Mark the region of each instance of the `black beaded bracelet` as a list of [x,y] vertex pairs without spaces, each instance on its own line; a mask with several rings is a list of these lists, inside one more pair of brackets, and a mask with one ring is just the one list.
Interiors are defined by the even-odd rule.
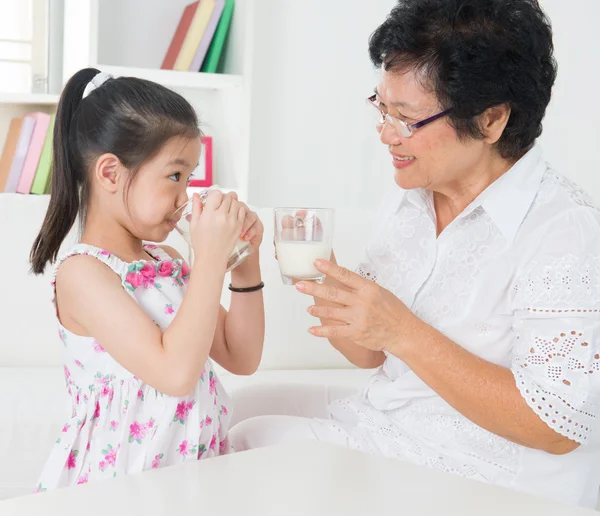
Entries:
[[264,288],[264,282],[261,281],[261,283],[255,286],[249,287],[237,288],[239,287],[233,287],[230,283],[229,286],[229,290],[236,293],[249,293],[253,292],[258,291]]

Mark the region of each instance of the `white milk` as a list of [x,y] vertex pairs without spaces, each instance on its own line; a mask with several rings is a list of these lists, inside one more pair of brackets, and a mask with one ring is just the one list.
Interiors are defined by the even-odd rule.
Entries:
[[288,241],[284,242],[276,242],[276,247],[277,257],[281,273],[285,276],[297,279],[305,280],[321,278],[323,275],[313,267],[314,260],[321,259],[329,260],[331,256],[332,246],[322,242]]

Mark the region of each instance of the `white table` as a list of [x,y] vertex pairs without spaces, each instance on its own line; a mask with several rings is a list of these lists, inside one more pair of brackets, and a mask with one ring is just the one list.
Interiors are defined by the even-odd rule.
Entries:
[[87,516],[128,515],[160,516],[167,515],[187,516],[254,515],[301,516],[322,515],[396,515],[417,516],[421,515],[500,516],[514,515],[541,516],[580,516],[597,514],[593,511],[558,504],[532,496],[397,461],[348,450],[317,442],[304,442],[293,445],[270,447],[143,473],[0,502],[0,516],[28,516],[39,515],[56,516],[83,515]]

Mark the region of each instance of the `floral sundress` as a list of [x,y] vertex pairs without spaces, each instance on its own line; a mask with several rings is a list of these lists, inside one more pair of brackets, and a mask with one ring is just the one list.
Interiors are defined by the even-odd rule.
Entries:
[[[145,383],[123,367],[93,338],[73,334],[61,325],[57,315],[59,334],[63,347],[65,382],[70,399],[71,413],[58,437],[35,490],[39,492],[186,462],[215,456],[230,451],[226,436],[229,424],[229,399],[208,359],[198,384],[190,395],[183,397],[166,396]],[[159,247],[148,245],[144,249],[155,259],[127,263],[104,250],[79,243],[57,263],[54,276],[63,260],[75,255],[90,255],[100,260],[120,276],[123,287],[163,331],[170,325],[183,299],[191,270],[185,261],[171,257]],[[53,302],[56,308],[55,290],[53,282]]]

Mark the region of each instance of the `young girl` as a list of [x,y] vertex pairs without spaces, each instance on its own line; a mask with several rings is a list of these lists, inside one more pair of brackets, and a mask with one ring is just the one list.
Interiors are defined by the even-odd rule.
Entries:
[[[172,213],[187,200],[186,185],[200,157],[200,134],[196,112],[183,97],[157,84],[134,78],[112,78],[92,68],[75,73],[64,89],[58,108],[54,133],[52,191],[47,215],[30,254],[33,272],[39,274],[56,259],[60,247],[79,214],[82,225],[81,242],[57,261],[54,279],[54,300],[60,337],[64,347],[64,372],[72,409],[46,465],[35,491],[42,491],[214,456],[228,451],[229,401],[212,367],[210,358],[234,374],[253,374],[261,359],[264,331],[264,314],[258,253],[263,234],[262,222],[234,194],[210,193],[204,206],[195,195],[190,233],[195,259],[191,269],[175,250],[142,243],[164,241],[176,223]],[[232,300],[229,313],[219,303],[228,258],[239,236],[252,244],[254,253],[231,273]]]

